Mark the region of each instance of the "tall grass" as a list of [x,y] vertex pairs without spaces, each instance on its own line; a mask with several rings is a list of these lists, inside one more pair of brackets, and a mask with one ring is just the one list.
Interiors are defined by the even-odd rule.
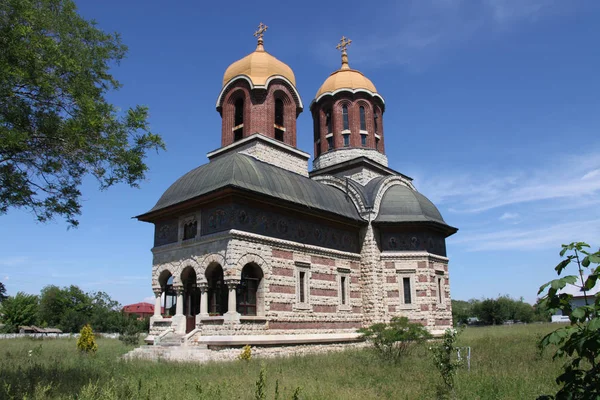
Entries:
[[[83,399],[254,399],[257,382],[262,365],[266,372],[266,399],[274,399],[277,384],[280,399],[291,399],[295,390],[300,387],[300,399],[434,399],[440,379],[432,364],[426,345],[413,352],[400,364],[383,363],[371,350],[350,350],[345,352],[274,359],[201,364],[177,363],[158,363],[146,361],[123,361],[118,357],[131,349],[117,340],[98,339],[98,353],[92,356],[77,353],[75,339],[37,340],[14,339],[0,341],[0,399],[22,398]],[[459,344],[472,346],[471,371],[461,370],[456,379],[457,398],[462,399],[525,399],[556,391],[554,380],[560,369],[560,363],[551,361],[551,354],[539,355],[535,342],[552,328],[548,325],[524,325],[466,329],[459,340]]]

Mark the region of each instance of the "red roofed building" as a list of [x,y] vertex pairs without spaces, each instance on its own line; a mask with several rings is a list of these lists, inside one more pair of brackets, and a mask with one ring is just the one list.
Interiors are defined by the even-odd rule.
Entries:
[[[139,303],[131,304],[123,307],[123,312],[126,314],[137,314],[141,318],[151,317],[154,312],[154,305],[149,303],[141,302]],[[162,312],[162,306],[161,308],[161,314]]]

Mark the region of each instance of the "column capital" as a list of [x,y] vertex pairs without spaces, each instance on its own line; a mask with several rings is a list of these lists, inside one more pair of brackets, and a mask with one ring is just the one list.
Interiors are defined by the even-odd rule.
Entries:
[[153,287],[155,288],[152,289],[155,296],[155,297],[159,297],[161,296],[163,292],[162,288],[158,287],[160,288]]
[[198,288],[200,289],[201,293],[206,292],[208,289],[208,283],[206,282],[198,282],[197,285]]
[[229,280],[225,280],[225,284],[228,286],[229,290],[233,290],[237,288],[237,287],[240,283],[240,280],[238,279],[227,279]]
[[182,286],[174,286],[174,289],[177,295],[179,296],[183,294],[184,292],[184,287]]

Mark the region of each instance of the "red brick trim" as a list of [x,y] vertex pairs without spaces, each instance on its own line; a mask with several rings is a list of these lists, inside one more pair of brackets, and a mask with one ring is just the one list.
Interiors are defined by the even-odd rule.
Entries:
[[279,293],[294,294],[296,289],[295,286],[285,286],[281,285],[271,284],[269,287],[270,292],[275,293]]
[[293,252],[289,251],[282,250],[278,249],[272,249],[272,257],[290,260],[294,259],[293,258]]

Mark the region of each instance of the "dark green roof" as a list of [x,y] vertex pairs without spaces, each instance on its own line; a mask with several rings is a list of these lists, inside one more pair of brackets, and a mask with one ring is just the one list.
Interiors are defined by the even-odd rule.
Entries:
[[374,220],[377,222],[434,222],[446,225],[439,211],[431,201],[417,191],[403,185],[395,185],[390,188],[384,193],[377,218]]
[[260,161],[252,157],[238,153],[232,153],[218,158],[187,173],[180,178],[167,189],[155,205],[146,215],[227,187],[233,187],[268,196],[293,203],[313,209],[329,212],[352,219],[362,221],[362,219],[351,201],[343,192],[333,187],[322,184],[300,175]]

